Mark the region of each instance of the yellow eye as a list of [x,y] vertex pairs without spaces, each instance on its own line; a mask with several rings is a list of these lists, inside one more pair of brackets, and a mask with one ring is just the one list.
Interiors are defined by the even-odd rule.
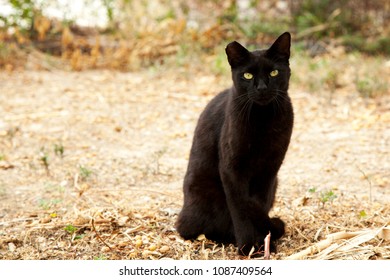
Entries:
[[253,74],[246,72],[247,73],[243,73],[245,74],[243,75],[245,79],[249,80],[253,78]]
[[278,74],[278,70],[274,70],[270,72],[270,76],[273,77],[277,76]]

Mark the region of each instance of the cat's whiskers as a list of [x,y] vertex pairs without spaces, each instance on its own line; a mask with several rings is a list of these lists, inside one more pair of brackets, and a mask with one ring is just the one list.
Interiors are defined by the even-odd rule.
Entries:
[[274,110],[274,113],[278,113],[278,112],[282,107],[281,105],[285,102],[291,103],[291,101],[287,94],[287,92],[282,90],[276,89],[274,89],[275,94],[271,102]]
[[275,115],[277,112],[278,114],[279,109],[280,111],[281,105],[281,101],[279,99],[279,95],[275,95],[275,97],[273,99],[274,102],[272,102]]
[[[291,103],[291,101],[289,97],[288,98],[288,94],[287,91],[276,89],[274,89],[274,92],[276,92],[276,95],[279,97],[283,98],[283,100],[288,102]],[[282,94],[279,94],[280,93]]]
[[234,104],[233,105],[233,112],[237,112],[237,115],[240,120],[244,120],[246,119],[249,123],[250,117],[250,113],[253,103],[253,101],[249,99],[246,95],[239,95],[233,99]]

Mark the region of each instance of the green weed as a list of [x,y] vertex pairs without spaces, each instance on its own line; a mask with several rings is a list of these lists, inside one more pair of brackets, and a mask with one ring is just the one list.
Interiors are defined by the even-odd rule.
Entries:
[[41,163],[45,168],[48,173],[49,171],[49,156],[47,152],[46,152],[44,147],[42,147],[40,151],[40,154],[39,159]]
[[315,193],[316,192],[316,188],[314,187],[311,188],[307,191],[310,193]]
[[313,187],[309,189],[308,188],[308,192],[316,196],[316,198],[322,205],[324,207],[326,203],[331,202],[335,199],[337,198],[337,196],[332,190],[328,190],[320,192],[317,192],[317,188]]
[[95,257],[94,256],[93,260],[108,260],[108,257],[104,255],[99,255],[101,256]]
[[368,77],[362,78],[357,78],[356,83],[356,88],[359,93],[362,97],[370,98],[385,95],[389,90],[389,86],[385,81],[370,77],[366,75]]
[[320,201],[323,205],[323,206],[328,202],[332,202],[336,197],[337,199],[337,195],[331,190],[327,191],[325,191],[320,193]]
[[79,169],[79,174],[82,180],[87,180],[93,173],[93,171],[84,166],[80,166]]
[[54,151],[55,155],[60,156],[62,158],[64,154],[64,146],[61,144],[55,144],[54,147]]
[[68,225],[63,229],[70,234],[74,234],[78,229],[78,228],[70,224]]
[[359,212],[359,217],[363,219],[367,217],[367,213],[363,210]]
[[81,235],[76,235],[74,238],[74,240],[79,240],[85,237],[85,234],[79,234]]
[[62,200],[60,199],[53,199],[49,200],[43,199],[39,199],[38,203],[39,207],[45,210],[49,210],[50,209],[54,206],[62,202]]

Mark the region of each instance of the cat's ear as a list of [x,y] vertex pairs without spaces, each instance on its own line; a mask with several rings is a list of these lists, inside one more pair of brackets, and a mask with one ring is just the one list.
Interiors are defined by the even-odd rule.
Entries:
[[228,61],[232,68],[235,68],[241,66],[246,63],[249,60],[250,56],[250,52],[244,47],[240,44],[235,41],[228,44],[225,50],[228,58]]
[[286,32],[281,35],[278,38],[273,44],[267,51],[267,55],[268,55],[272,57],[281,58],[287,60],[288,60],[290,56],[291,36],[289,32]]

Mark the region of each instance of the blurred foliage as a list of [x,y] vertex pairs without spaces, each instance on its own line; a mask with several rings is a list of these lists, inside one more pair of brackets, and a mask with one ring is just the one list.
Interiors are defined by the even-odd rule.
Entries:
[[33,20],[37,11],[35,1],[31,0],[9,0],[8,3],[15,11],[9,15],[5,16],[0,16],[0,21],[2,21],[5,27],[21,27],[25,30],[31,29],[33,25]]
[[390,21],[390,3],[386,0],[377,0],[373,1],[365,0],[358,1],[346,0],[341,0],[337,1],[331,0],[300,0],[298,1],[291,1],[291,18],[296,30],[298,39],[305,38],[313,38],[317,39],[330,38],[340,38],[342,44],[350,50],[355,50],[365,52],[371,54],[390,54],[390,29],[389,25]]
[[[238,40],[247,45],[261,45],[270,43],[275,37],[288,29],[292,34],[296,45],[314,55],[323,53],[336,44],[341,45],[348,51],[360,51],[375,55],[379,54],[390,55],[389,17],[390,5],[388,0],[362,1],[344,0],[269,0],[265,1],[237,0],[192,1],[186,0],[83,0],[79,2],[91,7],[98,2],[105,15],[106,28],[79,25],[77,19],[66,16],[62,19],[50,17],[46,10],[58,1],[20,0],[5,0],[1,2],[13,8],[9,15],[0,16],[0,67],[18,66],[25,61],[24,56],[38,51],[58,58],[69,63],[69,67],[74,70],[97,68],[110,68],[124,70],[135,70],[145,66],[158,65],[171,62],[184,67],[190,67],[192,61],[196,61],[201,53],[214,57],[216,62],[214,67],[218,73],[223,70],[223,60],[217,55],[228,41]],[[37,58],[52,65],[53,61],[47,56]],[[16,57],[16,61],[10,61],[11,57]],[[328,81],[332,81],[331,74]]]

